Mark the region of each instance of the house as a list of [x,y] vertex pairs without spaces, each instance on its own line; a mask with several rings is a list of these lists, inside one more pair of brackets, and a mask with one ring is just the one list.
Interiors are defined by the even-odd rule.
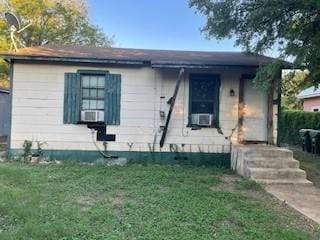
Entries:
[[105,48],[53,45],[46,45],[21,49],[17,52],[4,52],[0,54],[10,63],[11,68],[12,114],[9,146],[12,154],[21,154],[24,141],[29,140],[47,142],[44,146],[46,154],[57,158],[89,160],[99,157],[104,153],[110,155],[150,161],[171,163],[175,161],[217,165],[230,165],[230,145],[247,142],[277,144],[277,121],[279,94],[274,90],[260,91],[253,88],[252,80],[258,68],[275,60],[261,55],[256,56],[235,52],[206,52]]
[[9,105],[10,107],[10,101],[9,90],[0,88],[0,137],[7,137],[9,134],[9,124],[10,114],[9,109],[10,111]]
[[320,110],[320,89],[315,87],[311,87],[306,89],[305,89],[298,94],[297,98],[301,100],[303,100],[303,107],[304,111],[315,112],[319,112]]

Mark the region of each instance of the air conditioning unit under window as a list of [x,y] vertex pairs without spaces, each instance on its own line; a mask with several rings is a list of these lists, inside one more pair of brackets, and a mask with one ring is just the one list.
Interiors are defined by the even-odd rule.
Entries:
[[212,126],[213,114],[192,114],[192,123],[193,125],[204,126]]
[[104,111],[90,110],[83,110],[85,111],[81,111],[81,121],[84,122],[104,122]]

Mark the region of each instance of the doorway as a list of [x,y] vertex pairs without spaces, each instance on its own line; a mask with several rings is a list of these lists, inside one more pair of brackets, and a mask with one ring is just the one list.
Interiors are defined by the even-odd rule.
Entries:
[[243,116],[243,142],[268,142],[268,129],[267,125],[268,121],[268,95],[267,91],[258,90],[253,87],[252,79],[244,79],[244,90],[243,99],[244,103]]

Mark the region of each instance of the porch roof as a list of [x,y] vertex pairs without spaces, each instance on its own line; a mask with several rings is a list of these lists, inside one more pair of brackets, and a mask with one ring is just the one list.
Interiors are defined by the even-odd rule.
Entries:
[[[251,55],[240,52],[215,52],[193,51],[162,50],[144,49],[113,48],[111,47],[91,47],[59,45],[45,45],[43,46],[30,47],[21,49],[17,52],[0,52],[0,56],[9,60],[21,60],[44,61],[83,63],[101,63],[122,64],[145,65],[150,65],[153,67],[160,67],[164,66],[169,67],[208,67],[218,66],[259,67],[271,63],[277,59],[261,55]],[[284,67],[290,66],[290,63],[284,61]]]

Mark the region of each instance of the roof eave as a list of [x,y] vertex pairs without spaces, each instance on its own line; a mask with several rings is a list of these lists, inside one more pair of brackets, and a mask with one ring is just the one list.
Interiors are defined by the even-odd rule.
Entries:
[[233,67],[244,67],[257,68],[260,66],[258,65],[239,65],[221,64],[192,64],[188,63],[176,64],[171,63],[173,64],[152,64],[150,65],[154,68],[168,68],[179,69],[183,68],[196,69],[206,69],[224,67],[224,68]]
[[124,60],[108,59],[88,58],[73,58],[67,57],[69,58],[59,57],[53,57],[33,56],[26,56],[20,55],[22,56],[12,55],[3,55],[3,53],[0,57],[2,57],[8,60],[14,60],[35,61],[43,61],[60,62],[81,63],[87,63],[108,64],[114,64],[135,65],[142,65],[151,64],[145,61],[131,60]]
[[[113,59],[87,58],[60,57],[40,56],[20,55],[12,54],[0,54],[0,56],[8,60],[38,61],[55,62],[82,63],[105,64],[138,65],[143,66],[147,65],[151,66],[155,68],[205,68],[224,67],[245,67],[256,68],[267,65],[269,63],[260,63],[258,62],[254,64],[230,64],[226,63],[222,64],[223,63],[215,64],[198,63],[174,62],[164,62],[141,60],[135,60],[127,59],[129,60]],[[294,66],[290,63],[286,62],[282,62],[282,69],[288,68],[292,68]]]

